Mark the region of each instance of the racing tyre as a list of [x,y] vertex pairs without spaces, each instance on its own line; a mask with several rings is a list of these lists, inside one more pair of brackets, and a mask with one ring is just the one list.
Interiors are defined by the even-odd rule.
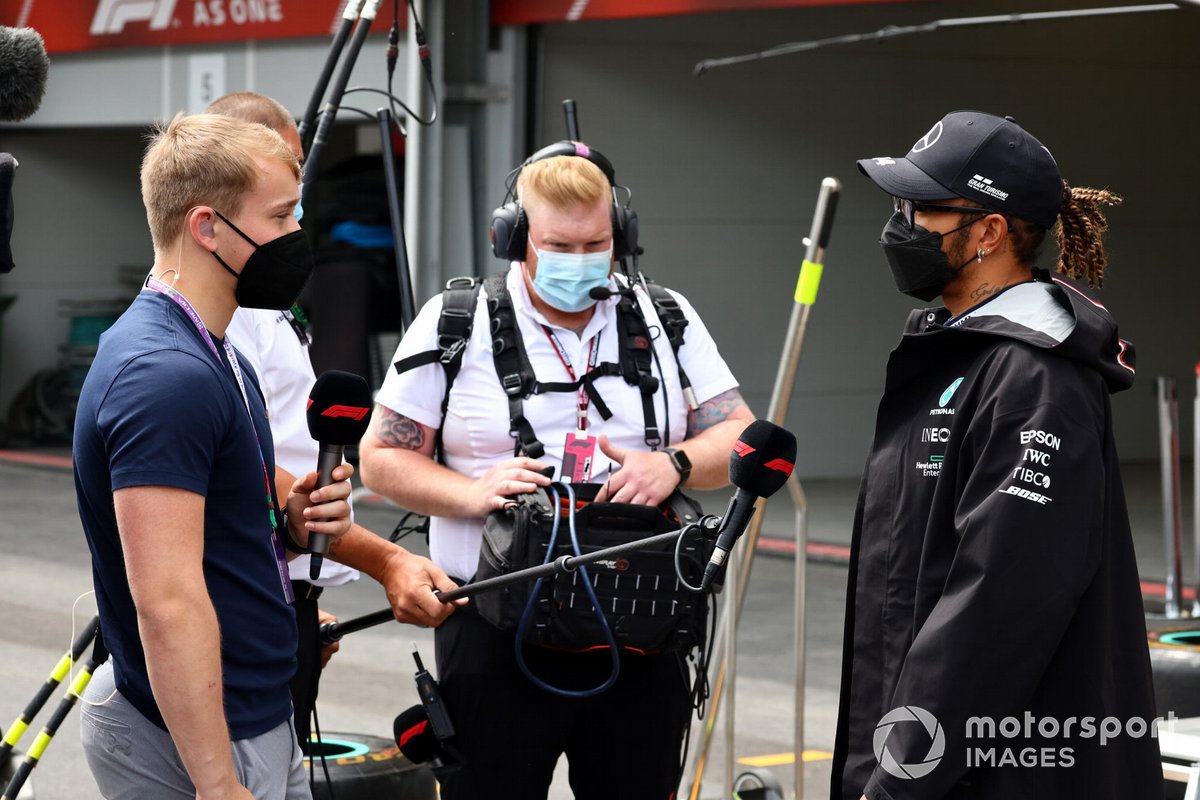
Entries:
[[782,785],[774,774],[768,770],[755,768],[745,771],[736,778],[733,785],[733,800],[784,800],[784,791]]
[[1170,711],[1178,718],[1200,716],[1200,620],[1147,618],[1147,627],[1156,703],[1159,716],[1166,716]]
[[[413,764],[400,753],[395,742],[385,738],[353,733],[322,733],[321,741],[311,744],[311,757],[304,760],[306,773],[311,768],[314,800],[437,800],[436,781],[430,768]],[[330,782],[326,783],[325,770],[322,766],[323,755]]]

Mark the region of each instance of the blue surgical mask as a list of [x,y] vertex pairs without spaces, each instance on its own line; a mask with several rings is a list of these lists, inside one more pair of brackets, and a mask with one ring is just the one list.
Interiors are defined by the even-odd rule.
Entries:
[[602,252],[578,254],[539,250],[533,247],[538,259],[536,275],[531,282],[539,297],[556,309],[566,312],[581,312],[593,306],[597,301],[589,296],[589,292],[594,288],[607,286],[612,254],[612,248]]

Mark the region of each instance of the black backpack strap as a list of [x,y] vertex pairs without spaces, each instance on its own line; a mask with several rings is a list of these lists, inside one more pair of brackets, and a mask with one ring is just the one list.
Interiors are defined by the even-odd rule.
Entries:
[[[437,349],[421,352],[395,362],[394,367],[398,374],[431,363],[442,363],[446,378],[446,385],[441,406],[441,415],[444,422],[452,386],[461,366],[464,352],[472,332],[475,311],[482,280],[473,276],[450,279],[442,293],[442,308],[438,323]],[[435,454],[442,461],[442,425],[438,426],[435,443]]]
[[617,313],[617,324],[620,367],[622,375],[628,384],[638,387],[642,399],[644,426],[644,441],[651,450],[655,450],[663,443],[656,421],[653,396],[659,386],[659,379],[653,376],[651,369],[651,342],[648,330],[635,298],[628,294],[623,294],[618,302]]
[[500,384],[508,399],[510,423],[510,434],[516,440],[514,455],[522,454],[535,459],[542,457],[546,448],[537,438],[532,426],[523,414],[523,400],[535,392],[537,381],[526,353],[513,306],[506,287],[507,273],[502,272],[491,276],[485,280],[488,295],[487,306],[492,337],[493,357]]
[[604,362],[597,365],[575,381],[567,382],[544,382],[536,381],[534,387],[534,394],[540,394],[566,392],[576,392],[581,386],[587,394],[591,403],[603,419],[607,420],[612,417],[612,413],[595,386],[595,379],[602,377],[623,375],[620,365],[612,362]]
[[646,278],[643,285],[647,290],[656,313],[673,350],[683,393],[690,409],[694,410],[699,407],[690,381],[679,360],[678,353],[684,342],[684,331],[689,323],[675,297],[664,287]]
[[447,373],[447,395],[461,365],[463,352],[470,337],[473,325],[473,319],[481,283],[480,279],[472,277],[462,277],[449,280],[442,294],[442,308],[438,323],[437,348],[409,356],[394,363],[394,367],[399,374],[418,367],[437,362],[442,363]]

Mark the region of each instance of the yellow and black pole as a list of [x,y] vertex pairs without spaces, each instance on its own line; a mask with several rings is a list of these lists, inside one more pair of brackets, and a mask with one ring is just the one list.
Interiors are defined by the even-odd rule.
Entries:
[[20,793],[22,787],[46,750],[60,726],[76,703],[90,681],[95,669],[107,659],[108,653],[103,644],[102,636],[96,634],[92,654],[73,681],[49,720],[35,739],[0,797],[0,800],[15,800]]
[[[759,506],[736,550],[739,567],[734,590],[725,592],[722,614],[726,624],[718,628],[711,658],[710,684],[713,688],[706,719],[701,726],[699,743],[689,755],[687,774],[692,775],[689,799],[697,800],[723,693],[728,694],[725,734],[726,775],[724,797],[732,794],[734,755],[734,722],[732,713],[736,670],[736,627],[744,601],[766,504],[765,499]],[[797,282],[788,330],[766,419],[778,425],[784,424],[794,387],[810,313],[816,301],[841,184],[836,178],[826,177],[821,184],[806,252]],[[805,586],[807,530],[807,503],[801,484],[794,472],[787,484],[796,508],[795,601],[796,670],[794,759],[796,800],[803,798],[803,740],[805,665]]]
[[21,714],[6,731],[0,743],[0,765],[4,764],[12,750],[27,730],[34,717],[39,712],[55,689],[68,674],[83,652],[96,636],[100,618],[96,615],[87,625],[73,643],[69,651],[63,655],[49,675],[46,681]]

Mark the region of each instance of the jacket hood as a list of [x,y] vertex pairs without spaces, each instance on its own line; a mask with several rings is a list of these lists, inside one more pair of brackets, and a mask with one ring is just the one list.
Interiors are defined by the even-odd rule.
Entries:
[[911,313],[905,329],[905,335],[919,335],[941,330],[959,330],[1016,340],[1086,365],[1103,376],[1111,393],[1130,388],[1135,375],[1135,350],[1131,343],[1119,337],[1116,322],[1105,307],[1075,281],[1040,270],[1034,270],[1034,281],[1011,286],[953,319],[946,309],[917,309]]

